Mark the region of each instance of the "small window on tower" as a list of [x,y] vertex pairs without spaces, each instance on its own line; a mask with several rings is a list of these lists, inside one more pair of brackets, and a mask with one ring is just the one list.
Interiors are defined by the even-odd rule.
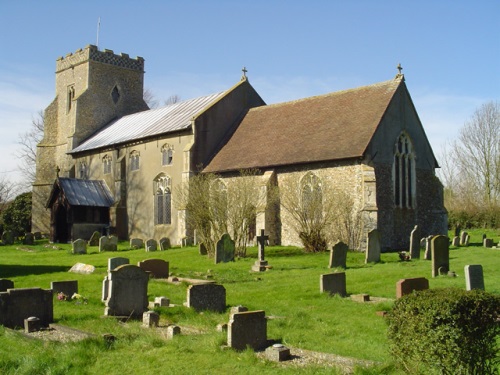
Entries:
[[70,111],[72,107],[72,101],[74,100],[75,94],[75,90],[73,85],[72,85],[68,87],[67,98],[67,112],[71,112]]
[[115,103],[116,105],[120,98],[120,94],[119,90],[117,86],[116,85],[113,89],[111,94],[114,105]]

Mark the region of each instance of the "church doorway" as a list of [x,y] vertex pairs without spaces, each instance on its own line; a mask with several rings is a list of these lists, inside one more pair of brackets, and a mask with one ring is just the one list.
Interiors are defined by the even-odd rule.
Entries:
[[68,224],[67,215],[67,211],[64,205],[59,205],[56,212],[54,226],[54,231],[53,242],[67,243],[69,239]]

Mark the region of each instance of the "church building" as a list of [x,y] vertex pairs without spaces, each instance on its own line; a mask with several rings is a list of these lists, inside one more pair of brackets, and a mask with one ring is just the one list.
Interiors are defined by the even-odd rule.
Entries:
[[[259,170],[258,183],[265,188],[280,188],[289,178],[296,177],[309,184],[321,184],[321,179],[327,179],[348,193],[361,216],[363,233],[376,228],[381,233],[382,247],[389,249],[407,249],[409,234],[415,225],[419,225],[422,235],[447,233],[447,217],[443,202],[443,187],[434,172],[438,165],[406,86],[404,77],[400,72],[395,78],[376,84],[280,104],[267,105],[252,86],[244,73],[240,81],[225,91],[179,102],[151,110],[143,99],[144,60],[90,45],[56,61],[56,97],[45,111],[44,137],[37,148],[37,169],[33,192],[33,230],[49,234],[52,241],[67,242],[79,238],[88,239],[94,231],[115,233],[120,239],[168,237],[174,245],[193,235],[186,226],[186,214],[174,205],[176,189],[197,173],[217,173],[222,181],[236,178],[238,170]],[[272,244],[301,245],[286,214],[270,203],[257,217],[256,228],[266,230]]]

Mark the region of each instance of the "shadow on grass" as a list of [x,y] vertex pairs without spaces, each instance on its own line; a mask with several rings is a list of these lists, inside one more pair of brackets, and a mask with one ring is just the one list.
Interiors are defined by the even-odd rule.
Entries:
[[37,275],[49,273],[60,272],[67,272],[70,268],[67,266],[62,266],[40,265],[0,265],[0,278],[7,278],[17,276]]

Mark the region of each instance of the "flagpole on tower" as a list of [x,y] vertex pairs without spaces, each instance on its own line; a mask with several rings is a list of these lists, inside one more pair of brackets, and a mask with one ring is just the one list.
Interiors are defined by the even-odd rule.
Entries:
[[98,48],[99,44],[99,39],[100,23],[100,17],[98,18],[97,31],[97,36],[96,45]]

